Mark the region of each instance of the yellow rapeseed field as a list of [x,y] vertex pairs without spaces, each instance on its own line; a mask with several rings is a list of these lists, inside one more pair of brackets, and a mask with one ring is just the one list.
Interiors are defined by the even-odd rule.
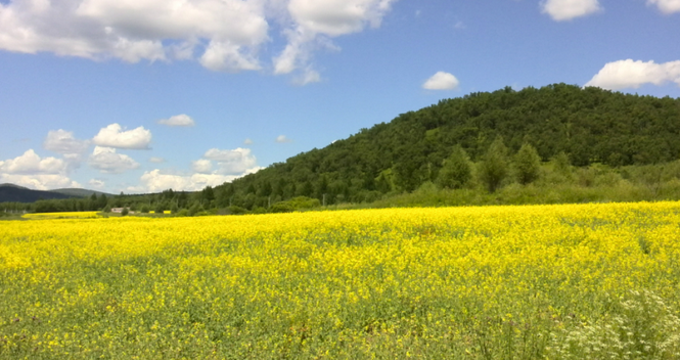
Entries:
[[93,214],[64,219],[30,216],[33,220],[0,222],[0,359],[403,359],[407,358],[438,359],[680,359],[680,203],[658,203],[366,210],[188,218],[117,217],[99,219]]
[[34,213],[24,214],[22,217],[26,219],[36,220],[40,219],[44,220],[49,219],[58,219],[75,218],[79,219],[84,218],[95,218],[99,217],[98,212],[94,211],[86,211],[84,212],[66,212],[44,213]]

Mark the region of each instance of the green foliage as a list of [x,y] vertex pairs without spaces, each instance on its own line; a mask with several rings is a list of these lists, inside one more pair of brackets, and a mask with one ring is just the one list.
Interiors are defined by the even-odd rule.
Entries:
[[271,212],[276,213],[280,213],[291,212],[295,211],[295,209],[290,202],[286,201],[281,201],[283,202],[278,202],[272,205],[270,209]]
[[[300,195],[321,199],[325,192],[328,204],[363,201],[383,198],[369,195],[373,191],[392,196],[399,192],[412,192],[427,180],[440,183],[444,160],[451,156],[452,147],[459,145],[476,164],[481,162],[495,138],[502,136],[510,154],[517,153],[525,142],[532,144],[541,159],[551,159],[560,171],[550,173],[546,180],[556,183],[572,182],[571,165],[581,168],[596,162],[615,167],[663,163],[675,160],[680,153],[680,137],[673,135],[680,133],[680,100],[623,94],[599,89],[560,84],[538,88],[529,87],[517,92],[507,87],[491,93],[475,93],[453,99],[443,100],[432,106],[402,114],[388,123],[381,123],[322,149],[314,149],[214,189],[227,188],[233,193],[230,204],[246,207],[263,206],[268,182],[273,187],[272,195],[277,195],[284,201]],[[529,182],[527,177],[519,182]]]
[[181,217],[185,217],[190,216],[189,213],[190,212],[186,209],[180,209],[176,214],[176,216]]
[[228,208],[229,214],[234,215],[238,215],[247,214],[248,212],[248,210],[244,208],[239,206],[233,205]]
[[140,208],[140,212],[146,214],[148,214],[150,211],[150,206],[147,204],[143,204]]
[[154,207],[154,212],[157,214],[164,214],[162,213],[166,210],[167,206],[164,202],[159,201],[159,202],[156,203]]
[[205,211],[204,207],[198,202],[195,202],[188,210],[188,216],[194,216],[203,211]]
[[[206,208],[238,206],[250,210],[256,207],[265,207],[300,196],[319,199],[330,206],[342,203],[369,203],[395,197],[404,198],[401,193],[414,191],[430,180],[448,190],[475,189],[480,184],[495,194],[514,181],[538,187],[525,190],[549,193],[551,186],[559,185],[573,194],[591,193],[591,188],[601,189],[602,184],[616,184],[617,188],[631,187],[657,198],[674,195],[670,181],[680,176],[680,165],[675,161],[680,153],[680,100],[618,93],[600,89],[561,84],[554,84],[537,89],[530,86],[517,92],[508,87],[492,92],[473,93],[458,98],[442,100],[431,106],[401,114],[388,123],[380,123],[321,149],[314,149],[228,183],[194,193],[166,190],[161,194],[104,196],[75,199],[39,201],[27,209],[40,212],[97,210],[103,208],[103,199],[112,207],[130,206],[134,209],[142,204],[173,203],[179,208],[188,208],[198,201]],[[486,159],[493,141],[500,136],[507,147],[506,154],[517,154],[512,168],[514,177],[510,180],[505,166],[488,168],[493,163]],[[466,182],[450,177],[452,173],[466,174],[452,170],[452,148],[459,146],[468,156],[472,170],[470,179]],[[536,179],[535,154],[540,159],[552,159]],[[594,163],[621,170],[618,176],[590,168]],[[522,149],[524,144],[532,144],[536,153]],[[479,201],[487,195],[469,196],[470,201]],[[608,192],[600,197],[611,197]]]
[[129,211],[127,207],[126,207],[122,209],[121,216],[127,216],[129,213]]
[[479,167],[479,180],[486,185],[487,190],[491,193],[495,192],[501,185],[508,175],[510,167],[508,157],[508,150],[503,141],[502,137],[499,136],[490,146]]
[[251,212],[253,214],[264,214],[268,212],[266,208],[257,206],[259,207],[257,207],[253,208]]
[[535,148],[529,144],[524,143],[514,158],[514,167],[516,179],[520,184],[525,185],[533,182],[539,178],[540,174],[541,160]]
[[209,202],[215,199],[215,196],[213,188],[210,186],[206,186],[201,192],[201,199],[207,202]]
[[676,359],[680,351],[680,318],[665,302],[662,298],[650,291],[631,291],[629,295],[620,301],[612,301],[610,312],[594,323],[575,326],[568,330],[553,333],[551,343],[549,347],[550,358],[569,359]]
[[472,169],[469,157],[465,151],[460,145],[455,145],[450,156],[444,161],[443,166],[439,173],[437,180],[437,184],[443,188],[456,189],[463,187],[469,182],[472,176]]
[[287,201],[278,202],[272,205],[271,211],[276,213],[297,211],[300,210],[310,209],[321,206],[320,201],[316,199],[303,196],[299,196],[291,199]]

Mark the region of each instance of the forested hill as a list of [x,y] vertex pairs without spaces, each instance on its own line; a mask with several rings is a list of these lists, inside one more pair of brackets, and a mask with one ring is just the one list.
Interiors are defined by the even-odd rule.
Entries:
[[237,203],[252,206],[263,201],[283,200],[300,195],[320,198],[326,193],[329,199],[343,198],[347,201],[374,192],[411,191],[427,180],[435,179],[444,159],[450,155],[455,144],[460,144],[474,162],[479,160],[497,136],[501,136],[510,153],[514,153],[526,142],[534,147],[545,161],[563,151],[574,166],[585,166],[595,162],[613,166],[664,162],[677,159],[680,152],[680,99],[630,95],[590,87],[583,89],[577,86],[556,84],[537,89],[531,88],[515,91],[509,87],[490,93],[473,93],[460,98],[444,100],[435,105],[400,115],[388,123],[382,123],[325,147],[300,154],[258,172],[216,188]]

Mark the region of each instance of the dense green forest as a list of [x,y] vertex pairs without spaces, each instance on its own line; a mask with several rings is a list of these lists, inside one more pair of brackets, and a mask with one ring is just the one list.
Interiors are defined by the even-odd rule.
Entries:
[[[187,209],[194,213],[209,209],[230,209],[234,212],[254,211],[284,211],[312,206],[316,203],[327,206],[390,206],[617,201],[680,199],[680,99],[623,94],[592,87],[584,88],[563,84],[554,84],[537,89],[531,87],[516,91],[509,87],[493,92],[474,93],[458,98],[443,100],[432,106],[400,115],[388,123],[381,123],[321,149],[314,149],[229,183],[191,194],[177,192],[108,199],[107,205],[146,204],[147,208]],[[65,203],[70,200],[37,202],[34,207]]]
[[481,163],[495,139],[501,139],[510,157],[526,144],[534,148],[543,163],[561,154],[566,155],[566,162],[580,169],[595,164],[618,168],[623,166],[657,164],[675,161],[680,153],[680,99],[630,95],[589,87],[584,89],[574,85],[556,84],[537,89],[529,87],[517,92],[508,87],[491,93],[473,93],[460,98],[444,100],[433,106],[400,115],[389,123],[382,123],[321,149],[312,150],[215,189],[236,204],[243,207],[264,206],[272,201],[284,200],[297,196],[313,197],[330,204],[345,202],[373,202],[388,193],[412,192],[428,181],[436,183],[445,160],[453,154],[455,145],[459,145],[473,163]]

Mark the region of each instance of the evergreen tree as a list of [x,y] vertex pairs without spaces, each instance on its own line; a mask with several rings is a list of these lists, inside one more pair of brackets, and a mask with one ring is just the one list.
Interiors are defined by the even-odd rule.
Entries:
[[571,173],[571,166],[569,158],[566,153],[562,151],[556,155],[551,159],[553,163],[554,169],[556,172],[564,176],[569,176]]
[[268,181],[266,181],[261,185],[260,190],[260,196],[262,196],[267,197],[271,195],[273,191],[273,189],[270,182]]
[[509,164],[507,152],[507,147],[504,145],[502,137],[498,136],[490,146],[487,151],[480,165],[479,172],[479,178],[486,186],[489,192],[493,193],[500,187],[504,179],[508,176],[509,170]]
[[325,174],[320,177],[320,178],[318,182],[316,190],[317,194],[316,193],[318,199],[322,199],[324,195],[328,193],[329,189],[329,184],[327,176]]
[[311,181],[307,180],[303,185],[301,189],[300,188],[300,193],[299,195],[308,197],[312,197],[313,195],[314,189],[312,184]]
[[464,149],[460,145],[456,145],[448,159],[445,160],[437,178],[437,182],[441,187],[446,188],[455,189],[463,187],[471,178],[472,172],[470,161],[468,156]]
[[163,201],[159,201],[155,204],[154,211],[157,214],[163,214],[163,213],[167,207],[166,203],[162,202]]
[[209,203],[215,199],[215,196],[213,188],[211,186],[207,186],[202,190],[201,195],[202,200],[204,200],[208,203]]
[[533,182],[539,178],[540,172],[541,159],[536,150],[531,144],[524,143],[514,158],[514,165],[516,178],[519,183],[525,185]]
[[98,199],[98,206],[99,208],[103,208],[107,206],[108,202],[108,200],[105,194],[101,194]]

